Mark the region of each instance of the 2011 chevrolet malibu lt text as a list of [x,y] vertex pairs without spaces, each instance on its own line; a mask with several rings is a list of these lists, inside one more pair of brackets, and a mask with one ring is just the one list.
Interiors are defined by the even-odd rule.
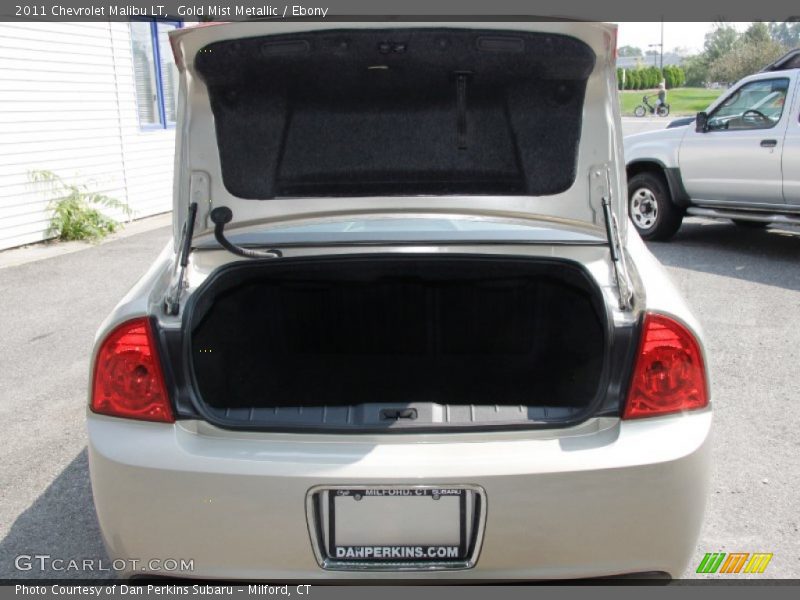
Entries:
[[693,553],[705,509],[712,413],[708,375],[699,324],[629,222],[614,64],[616,31],[612,25],[570,22],[474,23],[300,23],[250,22],[181,29],[170,36],[181,77],[175,170],[173,239],[98,331],[92,365],[88,422],[93,499],[111,558],[191,557],[193,570],[174,575],[226,579],[550,579],[656,573],[679,577]]

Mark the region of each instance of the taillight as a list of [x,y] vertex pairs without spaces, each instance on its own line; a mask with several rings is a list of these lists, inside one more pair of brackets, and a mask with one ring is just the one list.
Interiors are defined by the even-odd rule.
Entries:
[[659,314],[649,313],[645,316],[641,340],[623,417],[627,419],[660,415],[705,407],[709,403],[703,358],[698,342],[686,327],[674,320]]
[[149,320],[143,317],[122,323],[105,338],[98,352],[94,375],[91,408],[94,412],[111,416],[153,421],[174,422],[173,416],[153,334]]

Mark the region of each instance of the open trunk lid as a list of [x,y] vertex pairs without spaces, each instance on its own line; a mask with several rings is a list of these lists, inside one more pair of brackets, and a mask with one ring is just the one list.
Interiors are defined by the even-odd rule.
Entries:
[[582,231],[623,244],[624,227],[616,234],[609,225],[610,215],[623,224],[625,216],[621,146],[614,66],[616,31],[614,25],[570,22],[458,23],[374,23],[246,22],[178,30],[170,35],[181,75],[176,165],[175,240],[193,202],[198,204],[194,241],[209,237],[214,227],[208,215],[214,207],[226,206],[234,212],[230,229],[357,215],[461,215],[543,222]]

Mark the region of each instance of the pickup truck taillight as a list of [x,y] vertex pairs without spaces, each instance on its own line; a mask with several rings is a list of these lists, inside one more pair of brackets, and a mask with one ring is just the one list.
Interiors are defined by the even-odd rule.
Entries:
[[703,356],[696,338],[684,325],[666,316],[647,312],[644,321],[642,335],[623,416],[626,419],[654,416],[706,407],[708,403],[708,395]]
[[139,318],[122,323],[104,339],[98,352],[94,373],[91,407],[93,412],[111,416],[152,421],[175,422],[169,399],[151,325],[147,318]]

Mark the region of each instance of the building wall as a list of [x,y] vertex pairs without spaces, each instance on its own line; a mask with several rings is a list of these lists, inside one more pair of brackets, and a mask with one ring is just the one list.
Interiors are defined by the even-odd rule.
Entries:
[[[644,68],[655,66],[660,66],[662,58],[658,55],[649,55],[640,57],[618,57],[616,63],[616,67],[623,68],[634,69],[639,67]],[[685,57],[669,52],[665,52],[663,56],[663,64],[665,67],[671,65],[682,66]]]
[[141,129],[138,122],[129,27],[127,23],[0,23],[0,249],[45,240],[49,219],[47,205],[49,197],[41,186],[29,182],[30,170],[50,170],[66,180],[88,184],[90,188],[128,203],[133,210],[133,219],[171,210],[174,129]]

